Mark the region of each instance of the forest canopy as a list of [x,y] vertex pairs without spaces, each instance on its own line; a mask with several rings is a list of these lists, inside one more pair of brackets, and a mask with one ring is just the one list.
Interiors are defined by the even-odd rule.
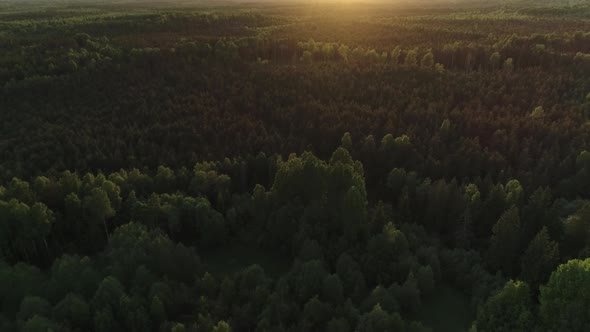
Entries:
[[585,331],[590,322],[590,8],[587,2],[538,1],[389,3],[218,3],[0,2],[0,331],[217,331],[481,331]]

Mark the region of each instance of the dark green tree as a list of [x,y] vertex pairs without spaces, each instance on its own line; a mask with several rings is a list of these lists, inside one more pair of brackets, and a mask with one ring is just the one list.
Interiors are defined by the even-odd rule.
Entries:
[[548,282],[545,286],[541,286],[540,291],[539,304],[540,302],[539,317],[543,328],[547,330],[558,331],[585,331],[590,324],[590,313],[587,308],[590,308],[590,259],[582,260],[575,259],[559,266],[551,275]]
[[535,322],[531,300],[531,292],[529,286],[525,282],[515,281],[508,281],[502,289],[487,300],[484,305],[480,306],[477,313],[477,319],[476,323],[477,331],[499,331],[497,332],[519,331],[523,332],[532,330]]

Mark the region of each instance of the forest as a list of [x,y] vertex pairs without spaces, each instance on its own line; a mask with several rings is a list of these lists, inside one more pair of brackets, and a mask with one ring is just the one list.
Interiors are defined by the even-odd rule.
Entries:
[[386,332],[588,331],[590,320],[590,6],[587,1],[429,1],[384,3],[328,2],[296,2],[78,1],[0,0],[0,332],[120,332],[214,332],[269,331]]

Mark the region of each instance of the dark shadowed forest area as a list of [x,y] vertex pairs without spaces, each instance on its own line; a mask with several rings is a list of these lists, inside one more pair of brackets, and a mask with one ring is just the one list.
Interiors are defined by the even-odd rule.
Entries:
[[586,1],[431,1],[380,3],[328,2],[180,2],[36,1],[0,1],[0,332],[69,332],[182,332],[301,331],[354,332],[407,331],[412,332],[587,331],[590,324],[590,61],[590,4]]

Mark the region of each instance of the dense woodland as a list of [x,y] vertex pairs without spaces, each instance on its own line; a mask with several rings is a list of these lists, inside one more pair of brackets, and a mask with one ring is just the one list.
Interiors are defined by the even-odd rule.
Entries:
[[590,26],[590,5],[583,1],[504,2],[467,2],[400,4],[309,3],[230,5],[171,3],[98,3],[0,2],[0,331],[163,331],[326,331],[330,332],[429,331],[587,331],[590,321]]

